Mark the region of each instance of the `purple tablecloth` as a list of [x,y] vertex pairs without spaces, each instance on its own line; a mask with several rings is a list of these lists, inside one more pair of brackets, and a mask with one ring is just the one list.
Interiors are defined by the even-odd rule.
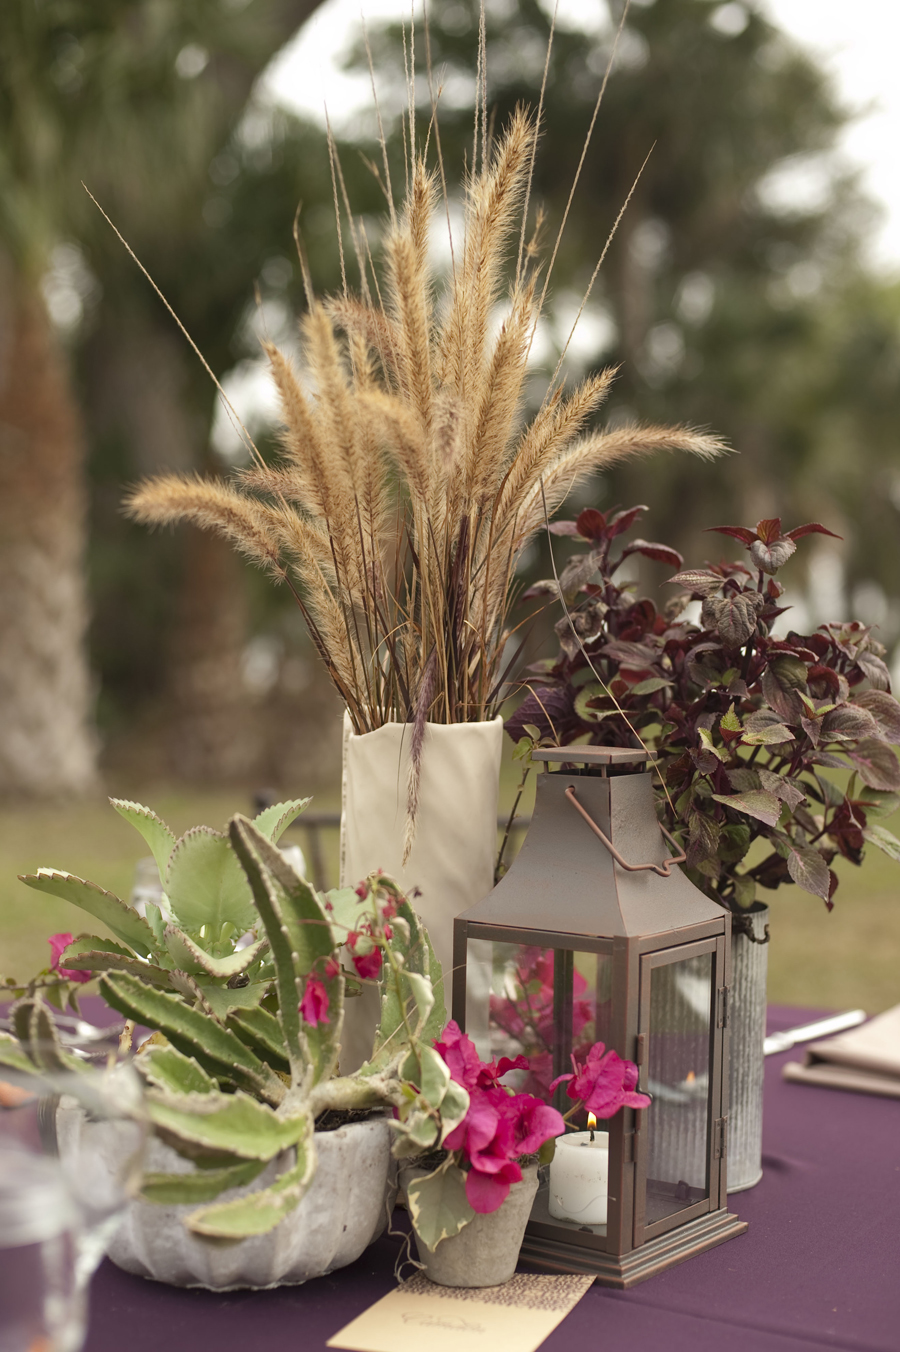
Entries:
[[[730,1198],[731,1209],[751,1223],[748,1233],[622,1293],[594,1286],[543,1345],[548,1352],[625,1348],[630,1352],[695,1352],[719,1346],[730,1352],[809,1352],[816,1348],[893,1352],[900,1350],[900,1101],[782,1082],[782,1062],[802,1055],[796,1051],[766,1058],[764,1178],[756,1188]],[[272,1291],[219,1294],[170,1288],[129,1276],[105,1261],[93,1280],[88,1352],[317,1352],[337,1330],[392,1288],[397,1241],[382,1237],[355,1265],[303,1286]],[[770,1031],[797,1025],[814,1012],[776,1007],[770,1010]]]

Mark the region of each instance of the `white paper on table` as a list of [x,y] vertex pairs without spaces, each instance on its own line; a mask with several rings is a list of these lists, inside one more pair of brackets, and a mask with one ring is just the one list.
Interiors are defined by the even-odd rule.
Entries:
[[534,1352],[591,1287],[594,1279],[588,1275],[544,1275],[518,1274],[501,1286],[485,1288],[451,1288],[435,1285],[420,1273],[388,1294],[329,1339],[327,1346],[357,1352],[421,1352],[424,1345],[431,1352],[498,1352]]

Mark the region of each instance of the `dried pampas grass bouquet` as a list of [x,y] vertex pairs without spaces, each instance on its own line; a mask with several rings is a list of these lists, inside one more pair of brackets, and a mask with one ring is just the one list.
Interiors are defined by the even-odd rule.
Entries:
[[435,277],[428,241],[447,196],[438,136],[429,137],[436,165],[417,147],[411,90],[405,198],[399,206],[392,201],[386,152],[383,163],[390,220],[380,263],[374,264],[362,226],[350,214],[332,141],[336,207],[342,196],[362,281],[359,290],[320,300],[303,263],[308,308],[300,323],[306,371],[300,376],[280,350],[266,346],[284,425],[282,457],[273,467],[258,458],[231,482],[178,475],[151,478],[132,493],[127,507],[136,520],[153,525],[187,521],[225,536],[242,553],[290,587],[357,734],[395,721],[413,724],[413,752],[426,722],[455,723],[493,718],[509,674],[501,669],[517,562],[528,542],[581,479],[620,460],[666,448],[712,458],[724,448],[716,437],[690,428],[643,426],[591,431],[589,423],[607,395],[615,372],[606,369],[567,392],[558,364],[537,414],[525,419],[524,398],[530,348],[547,290],[552,262],[539,291],[536,252],[525,236],[543,93],[535,116],[520,108],[492,142],[485,113],[485,56],[482,38],[473,163],[465,187],[464,238],[451,241],[452,268]]

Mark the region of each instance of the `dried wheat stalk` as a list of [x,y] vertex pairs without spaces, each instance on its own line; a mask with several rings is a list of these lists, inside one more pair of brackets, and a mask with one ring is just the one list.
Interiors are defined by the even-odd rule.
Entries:
[[[502,695],[498,679],[516,562],[543,520],[542,491],[551,512],[582,477],[625,458],[664,449],[715,457],[724,447],[717,437],[689,428],[630,427],[604,432],[585,431],[615,378],[613,369],[594,375],[567,396],[555,377],[538,415],[523,426],[524,387],[529,350],[544,293],[536,300],[534,249],[521,247],[537,133],[536,121],[520,108],[491,152],[482,128],[481,164],[466,186],[464,237],[442,295],[429,260],[428,235],[439,203],[435,177],[412,147],[405,202],[392,212],[380,280],[373,271],[361,227],[350,223],[364,284],[324,304],[312,297],[301,326],[305,362],[316,392],[310,396],[279,350],[266,346],[284,425],[281,463],[243,471],[232,486],[169,475],[140,484],[127,504],[135,519],[160,525],[183,519],[224,535],[249,558],[291,585],[358,734],[394,720],[413,723],[408,848],[414,825],[422,735],[426,720],[448,723],[492,718]],[[519,256],[504,322],[491,337],[511,254]],[[336,206],[342,179],[334,154]]]

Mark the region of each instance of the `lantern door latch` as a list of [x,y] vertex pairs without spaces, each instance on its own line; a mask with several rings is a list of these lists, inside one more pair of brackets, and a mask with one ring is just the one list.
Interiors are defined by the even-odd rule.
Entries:
[[717,989],[717,1001],[716,1026],[723,1029],[728,1027],[730,987],[724,986]]
[[717,1119],[714,1123],[714,1159],[719,1160],[724,1159],[727,1154],[727,1125],[728,1121],[727,1116]]

